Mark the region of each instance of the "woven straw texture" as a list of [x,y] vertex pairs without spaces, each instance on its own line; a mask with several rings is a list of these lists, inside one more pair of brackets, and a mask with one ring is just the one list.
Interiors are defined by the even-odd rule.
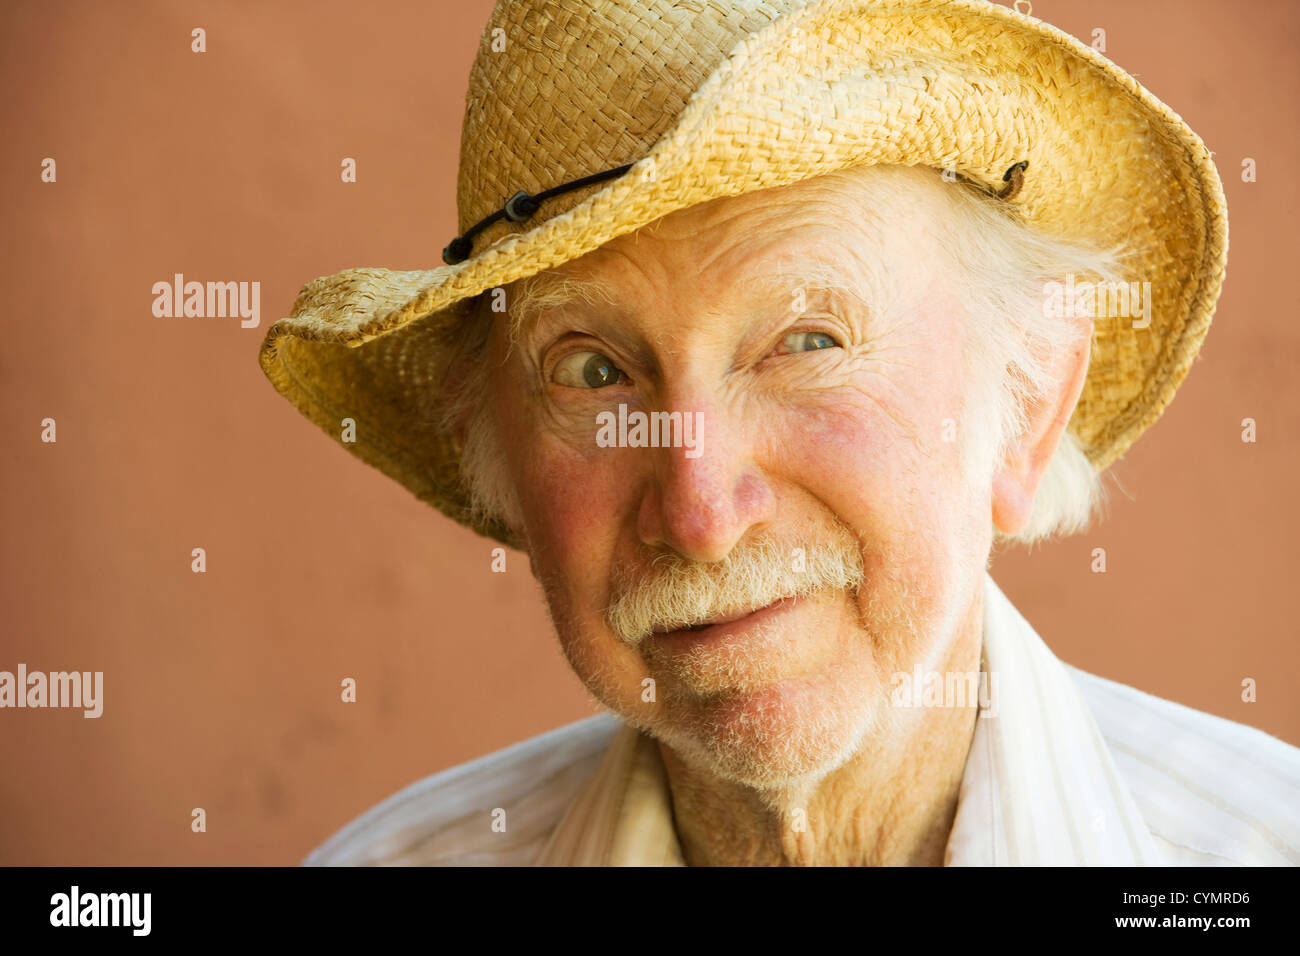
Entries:
[[[477,293],[562,264],[678,209],[718,197],[794,183],[839,168],[878,163],[948,168],[995,191],[1011,164],[1029,160],[1023,188],[1010,200],[1023,220],[1051,234],[1109,246],[1120,240],[1140,251],[1134,278],[1151,283],[1150,326],[1135,330],[1131,318],[1096,318],[1090,372],[1070,423],[1096,468],[1108,467],[1165,410],[1205,337],[1221,285],[1228,248],[1223,190],[1207,148],[1176,114],[1098,52],[1040,20],[978,0],[501,0],[485,27],[471,75],[463,128],[457,200],[460,232],[497,210],[519,189],[531,194],[627,163],[636,163],[624,176],[552,197],[526,223],[499,221],[478,235],[468,261],[417,272],[358,267],[304,285],[289,315],[269,328],[259,360],[271,383],[303,413],[339,441],[344,417],[356,420],[356,440],[345,447],[454,519],[495,540],[512,543],[504,527],[470,524],[453,441],[439,428],[435,394],[446,361],[445,334]],[[498,28],[505,32],[505,51],[491,50]]]

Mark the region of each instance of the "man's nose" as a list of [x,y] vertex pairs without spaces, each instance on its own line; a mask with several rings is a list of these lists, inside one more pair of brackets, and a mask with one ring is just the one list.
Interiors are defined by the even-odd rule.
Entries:
[[642,542],[652,547],[667,547],[686,558],[702,562],[722,561],[746,533],[772,520],[776,496],[756,462],[752,442],[746,429],[717,403],[685,400],[673,404],[683,411],[684,427],[688,414],[694,427],[695,448],[680,446],[652,448],[653,473],[642,500],[638,517],[638,531]]

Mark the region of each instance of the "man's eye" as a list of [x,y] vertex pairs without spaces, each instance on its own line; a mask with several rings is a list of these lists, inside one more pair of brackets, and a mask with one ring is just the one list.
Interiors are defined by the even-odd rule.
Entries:
[[553,378],[558,384],[578,388],[600,388],[626,381],[626,376],[609,358],[601,353],[588,351],[574,353],[563,358],[554,367]]
[[818,331],[798,331],[786,335],[782,340],[781,346],[776,350],[778,354],[785,354],[839,347],[839,343],[829,334]]

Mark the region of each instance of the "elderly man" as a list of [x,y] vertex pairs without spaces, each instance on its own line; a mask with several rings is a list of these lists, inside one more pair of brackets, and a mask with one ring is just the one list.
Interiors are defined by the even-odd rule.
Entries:
[[312,854],[311,863],[768,864],[1272,864],[1300,862],[1300,751],[1264,734],[1077,671],[1059,662],[986,574],[995,538],[1027,541],[1084,527],[1098,499],[1100,473],[1161,413],[1201,344],[1221,282],[1227,235],[1221,190],[1206,149],[1174,114],[1097,53],[1027,16],[972,0],[656,2],[502,0],[488,25],[471,77],[461,162],[461,231],[432,271],[352,270],[311,283],[264,343],[262,365],[281,392],[331,433],[352,419],[357,453],[457,520],[528,553],[568,662],[606,713],[423,780],[365,815]]

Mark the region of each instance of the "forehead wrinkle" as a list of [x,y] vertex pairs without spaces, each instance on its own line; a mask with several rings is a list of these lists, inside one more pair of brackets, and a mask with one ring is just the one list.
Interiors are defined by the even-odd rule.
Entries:
[[[801,198],[796,201],[784,200],[738,210],[719,225],[710,228],[715,234],[722,233],[710,243],[711,251],[702,257],[697,267],[701,275],[717,270],[725,272],[743,271],[747,261],[760,257],[761,251],[786,243],[806,249],[815,243],[825,245],[823,236],[838,236],[843,230],[836,222],[843,219],[843,209],[827,201],[814,198]],[[751,236],[763,236],[763,243],[756,248]],[[829,219],[821,214],[823,205],[831,211]],[[738,241],[732,237],[737,231],[743,237]]]
[[[866,308],[881,306],[876,270],[863,257],[882,254],[879,230],[865,229],[862,217],[849,217],[854,242],[827,243],[822,238],[831,227],[840,238],[845,230],[845,188],[817,183],[817,195],[801,196],[793,205],[764,203],[743,208],[723,201],[709,212],[707,231],[742,229],[751,236],[757,226],[746,221],[781,216],[781,224],[755,247],[754,241],[727,242],[725,238],[715,243],[716,251],[702,259],[695,271],[695,282],[703,289],[718,290],[721,297],[750,302],[803,289],[807,295],[823,292]],[[636,301],[637,296],[624,293],[619,282],[605,278],[597,269],[565,270],[567,263],[520,280],[510,309],[512,345],[523,334],[535,333],[540,320],[547,312],[587,308],[600,312],[641,313],[621,307],[621,300]],[[638,241],[642,232],[662,247],[702,241],[698,231],[683,239],[655,234],[675,213],[594,250],[627,260],[634,274],[646,272]],[[708,278],[710,272],[736,267],[741,276],[724,283]],[[828,222],[823,214],[829,210],[839,225]],[[812,239],[804,233],[809,227],[821,234]],[[809,192],[810,182],[797,184]],[[705,312],[717,313],[717,303]]]
[[[701,233],[767,233],[765,248],[778,248],[783,243],[798,244],[800,250],[784,258],[795,265],[788,275],[780,264],[772,275],[754,275],[745,268],[746,260],[757,257],[752,242],[717,240],[695,266],[696,281],[703,288],[717,288],[705,276],[714,270],[738,269],[744,277],[735,284],[760,294],[771,294],[773,284],[791,292],[786,275],[801,279],[798,285],[808,291],[839,293],[861,301],[864,294],[878,310],[884,306],[882,298],[891,284],[886,254],[894,251],[883,228],[899,209],[900,192],[906,195],[908,212],[896,226],[915,233],[918,198],[930,199],[935,185],[915,182],[868,167],[828,174],[778,188],[721,198],[669,214],[599,249],[626,259],[638,270],[645,268],[626,245],[638,246],[641,235],[661,245],[701,240]],[[619,288],[591,271],[578,277],[564,272],[564,264],[520,281],[523,285],[512,312],[511,339],[548,309],[569,307],[618,308]],[[810,239],[799,234],[805,227],[832,232],[836,240],[830,247],[845,256],[809,254]],[[764,219],[780,218],[775,228],[761,229]],[[689,229],[688,213],[696,225]]]
[[[838,203],[817,198],[799,201],[797,209],[773,210],[784,214],[780,226],[756,242],[752,240],[729,246],[720,244],[718,251],[704,267],[742,275],[738,283],[745,287],[755,284],[758,291],[769,293],[774,285],[786,290],[802,287],[807,291],[850,293],[859,298],[858,290],[872,298],[878,298],[878,273],[891,249],[887,248],[886,236],[874,218],[855,217],[845,211],[844,200],[848,197],[838,196]],[[821,211],[820,207],[828,207],[834,212],[834,222],[814,213]]]

